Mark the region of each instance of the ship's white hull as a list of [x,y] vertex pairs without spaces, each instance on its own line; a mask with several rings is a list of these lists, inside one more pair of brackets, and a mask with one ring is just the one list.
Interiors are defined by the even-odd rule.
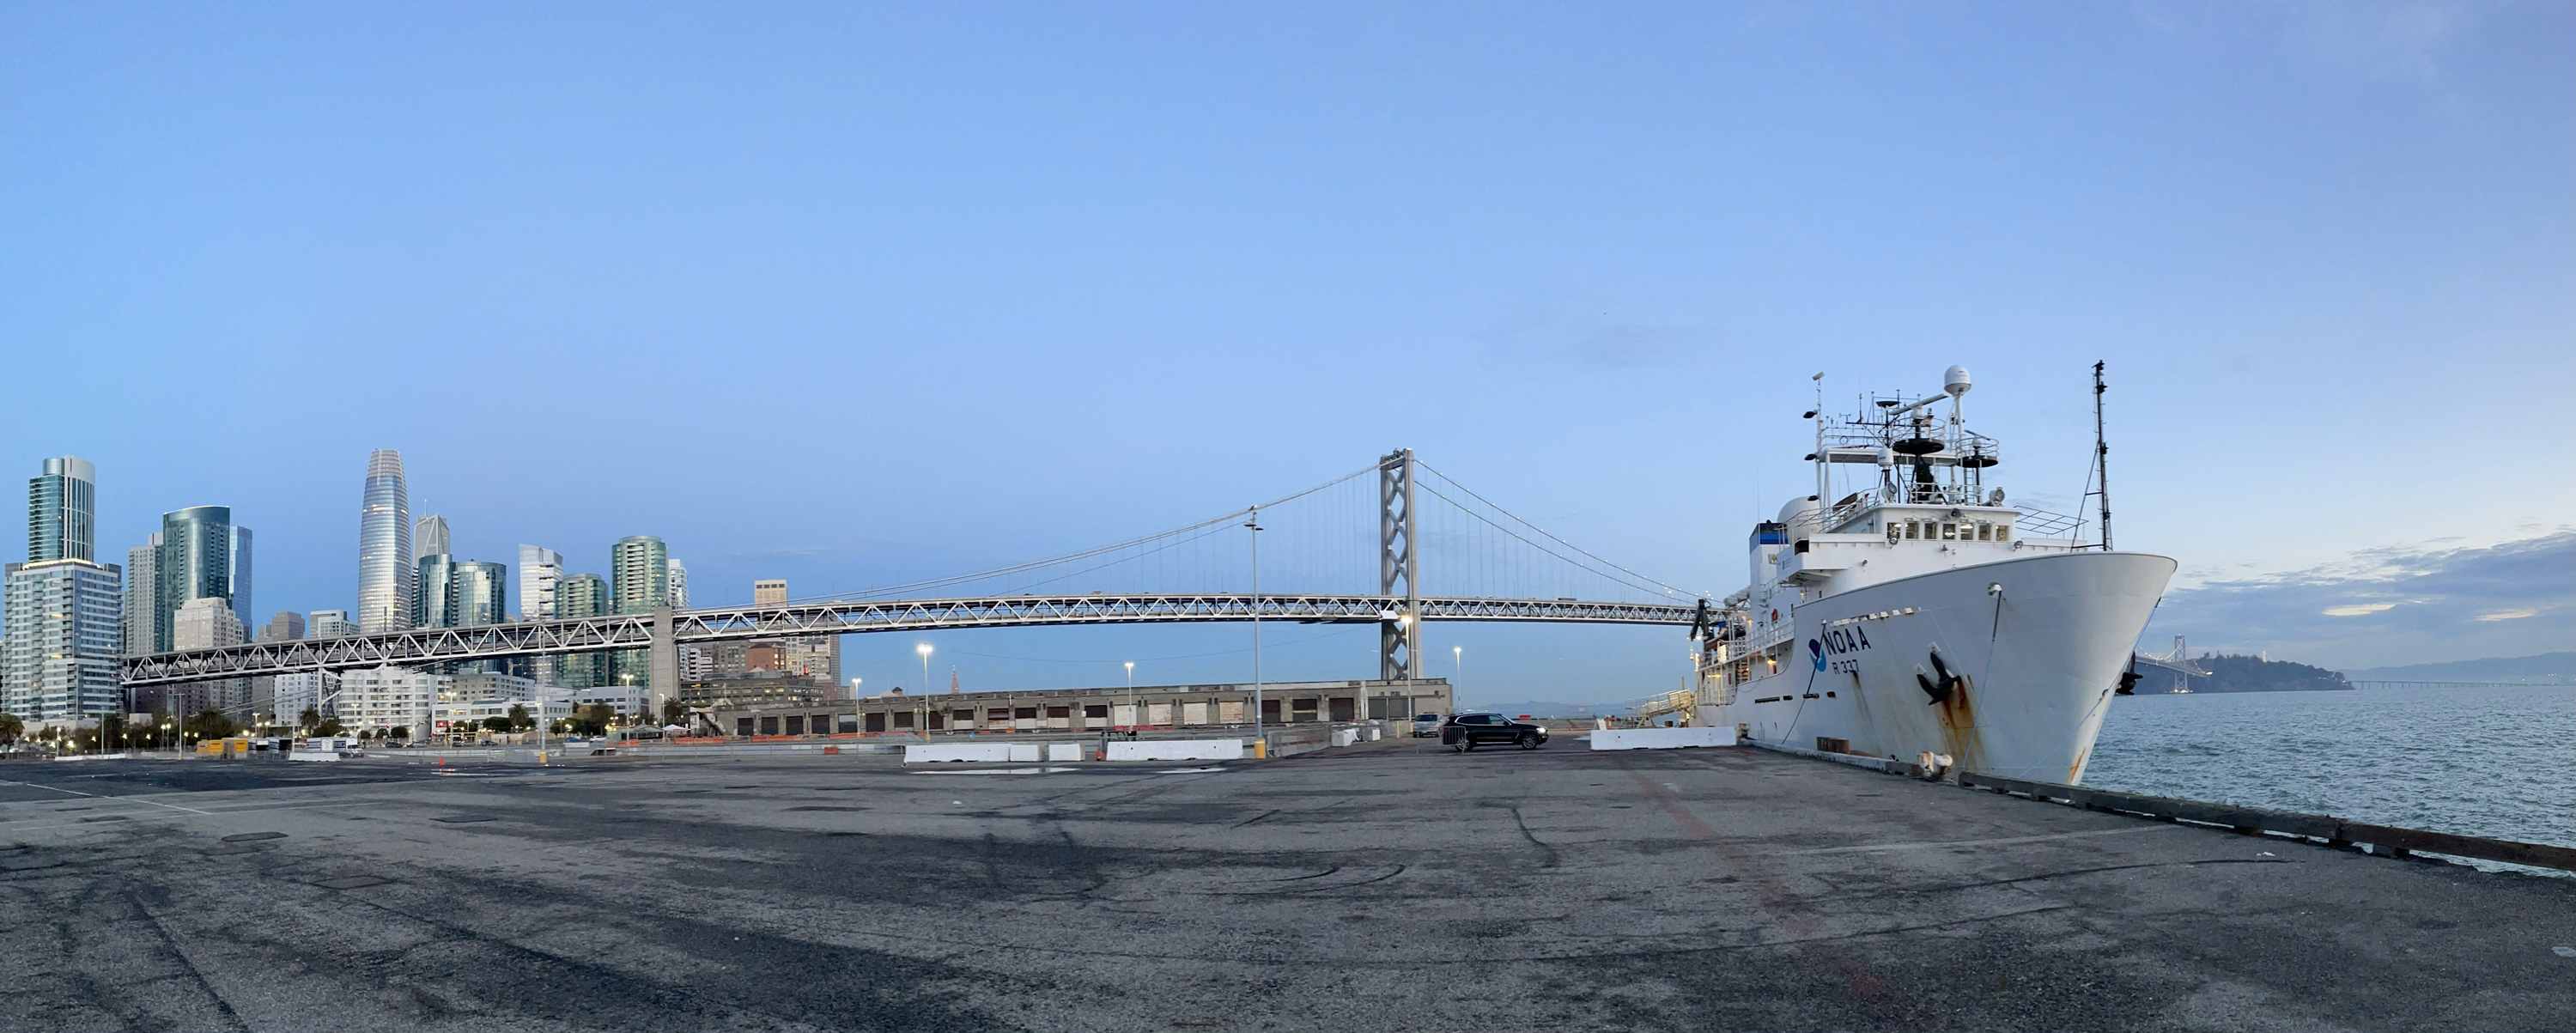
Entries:
[[[1926,750],[1949,755],[1963,768],[1999,775],[2075,783],[2081,779],[2119,674],[2177,565],[2171,558],[2147,554],[2086,552],[2020,558],[1898,579],[1836,594],[1796,606],[1794,655],[1777,672],[1734,686],[1731,693],[1713,687],[1700,716],[1707,725],[1741,725],[1752,739],[1815,749],[1820,739],[1845,741],[1850,753],[1909,759]],[[1918,673],[1938,685],[1944,669],[1958,677],[1947,700],[1936,702],[1918,681]]]

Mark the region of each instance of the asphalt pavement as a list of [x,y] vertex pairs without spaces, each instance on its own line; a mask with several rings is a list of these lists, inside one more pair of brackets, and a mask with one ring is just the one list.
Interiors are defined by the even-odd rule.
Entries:
[[2569,1030],[2576,1016],[2576,880],[2491,872],[2075,810],[1743,749],[1594,753],[1563,737],[1545,749],[1453,754],[1418,739],[1230,764],[903,767],[888,757],[588,760],[552,767],[192,759],[0,763],[0,983],[10,1030],[2034,1030]]

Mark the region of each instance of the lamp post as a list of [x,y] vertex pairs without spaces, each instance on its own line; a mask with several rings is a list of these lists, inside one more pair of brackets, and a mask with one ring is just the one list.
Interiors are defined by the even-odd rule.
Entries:
[[933,645],[927,642],[923,642],[916,645],[916,651],[921,660],[924,677],[922,681],[924,696],[928,695],[930,686],[929,659],[934,651]]
[[1130,698],[1130,718],[1129,729],[1132,735],[1137,723],[1136,718],[1137,699],[1133,679],[1134,661],[1128,661],[1124,663]]
[[[1254,690],[1253,697],[1256,741],[1265,742],[1263,724],[1263,690],[1261,668],[1260,631],[1261,599],[1259,589],[1258,534],[1262,529],[1258,524],[1258,508],[1254,507],[1248,511],[1248,518],[1244,526],[1252,532],[1250,553],[1252,564],[1252,627]],[[1266,757],[1266,746],[1262,755]]]
[[1453,679],[1462,674],[1463,656],[1463,646],[1453,646]]

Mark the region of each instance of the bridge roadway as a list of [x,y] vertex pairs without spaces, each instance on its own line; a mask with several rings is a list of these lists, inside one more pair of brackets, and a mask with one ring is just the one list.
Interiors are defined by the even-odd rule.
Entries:
[[[464,627],[432,628],[321,639],[275,641],[146,655],[123,660],[122,681],[132,687],[398,664],[436,663],[623,650],[669,651],[678,645],[754,638],[1062,625],[1250,621],[1257,597],[1241,593],[1089,593],[838,602],[690,609]],[[1550,599],[1423,597],[1418,600],[1421,620],[1637,624],[1691,626],[1700,613],[1697,604],[1649,604]],[[1262,594],[1257,599],[1260,619],[1296,623],[1380,623],[1396,619],[1409,601],[1404,597],[1372,594]]]

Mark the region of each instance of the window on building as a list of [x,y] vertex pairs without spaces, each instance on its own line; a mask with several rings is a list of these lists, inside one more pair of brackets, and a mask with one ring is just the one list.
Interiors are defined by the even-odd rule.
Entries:
[[771,716],[759,718],[761,735],[779,735],[779,718]]
[[887,714],[883,712],[873,712],[865,715],[864,732],[879,733],[887,731]]
[[1946,541],[1954,541],[1958,539],[1958,524],[1951,522],[1943,522],[1939,525],[1940,539]]
[[1046,716],[1050,719],[1064,719],[1070,716],[1070,706],[1048,706],[1046,710]]
[[1104,719],[1109,716],[1109,707],[1105,705],[1086,705],[1084,709],[1084,717],[1089,718]]
[[801,715],[785,717],[785,734],[792,736],[804,735],[805,718]]
[[1035,720],[1037,716],[1037,707],[1021,707],[1015,709],[1011,715],[1016,719]]
[[898,730],[912,730],[915,726],[915,714],[908,712],[898,712],[891,715],[892,727]]
[[945,730],[947,713],[935,710],[929,712],[927,730]]

